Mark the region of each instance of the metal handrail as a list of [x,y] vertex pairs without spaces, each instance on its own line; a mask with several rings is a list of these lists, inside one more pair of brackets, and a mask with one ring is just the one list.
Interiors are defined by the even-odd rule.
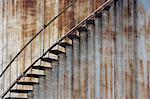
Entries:
[[[102,11],[104,8],[113,3],[114,0],[109,0],[107,1],[95,10],[89,15],[85,18],[79,23],[70,30],[62,37],[57,41],[47,50],[43,53],[43,55],[36,60],[22,73],[12,84],[2,95],[1,97],[3,98],[1,99],[3,99],[5,95],[9,92],[11,88],[13,88],[14,85],[26,74],[28,70],[32,68],[36,62],[37,62],[46,55],[49,51],[50,50],[60,43],[62,40],[75,31],[89,19],[95,16],[95,15],[98,11]],[[47,27],[47,26],[48,25],[44,26]],[[78,0],[74,0],[76,1]],[[49,23],[48,24],[49,26]]]
[[44,28],[39,31],[26,45],[22,48],[10,62],[2,72],[0,75],[1,78],[2,76],[5,72],[10,66],[14,60],[18,57],[25,48],[37,37],[42,31],[56,19],[69,8],[76,2],[79,0],[74,0],[73,2],[68,5],[68,6],[63,9],[63,11],[62,11],[49,22],[48,24],[44,25]]

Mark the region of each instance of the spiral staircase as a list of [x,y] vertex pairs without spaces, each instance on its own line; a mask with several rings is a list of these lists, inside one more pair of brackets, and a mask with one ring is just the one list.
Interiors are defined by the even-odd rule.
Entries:
[[[95,73],[94,71],[95,71],[99,70],[100,66],[101,46],[101,33],[107,32],[107,28],[109,19],[108,18],[109,12],[114,13],[116,4],[115,6],[116,1],[109,0],[97,9],[94,11],[77,25],[70,30],[69,33],[59,40],[54,46],[58,45],[61,49],[53,49],[53,47],[50,47],[47,52],[54,56],[55,56],[55,58],[49,57],[45,57],[46,55],[42,57],[39,58],[42,62],[50,64],[50,66],[38,65],[33,65],[23,73],[23,76],[19,78],[17,78],[16,82],[3,94],[2,98],[9,99],[73,99],[89,99],[87,98],[94,99],[100,99],[100,95],[94,93],[99,92],[99,88],[96,88],[96,84],[100,84],[99,77],[99,72]],[[19,80],[23,77],[24,77],[28,79],[36,79],[38,80],[26,81]],[[12,86],[17,85],[24,86],[23,89],[19,88],[15,88]],[[4,96],[10,91],[11,95],[12,96],[6,97]],[[35,70],[40,72],[36,72],[28,73],[29,70],[33,71]],[[113,23],[112,30],[115,29],[115,23]],[[116,15],[112,15],[112,21],[115,16]],[[67,39],[68,42],[67,42],[63,39]]]

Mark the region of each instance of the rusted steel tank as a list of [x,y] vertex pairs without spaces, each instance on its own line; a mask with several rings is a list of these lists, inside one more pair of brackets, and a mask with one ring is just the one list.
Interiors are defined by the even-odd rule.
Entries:
[[[91,68],[86,71],[88,77],[92,75],[91,79],[85,79],[87,84],[91,87],[90,94],[92,98],[99,99],[99,98],[104,99],[149,99],[150,95],[150,31],[149,27],[150,23],[150,0],[115,0],[114,5],[108,11],[102,12],[102,19],[100,23],[101,34],[97,33],[100,36],[101,40],[93,46],[90,42],[83,42],[83,47],[85,47],[84,43],[88,43],[90,48],[94,47],[98,49],[94,52],[92,48],[91,58],[88,59],[95,61],[96,64],[100,64],[100,68],[94,69],[96,68],[90,67],[89,65],[94,63],[90,62],[87,65]],[[10,61],[29,40],[46,24],[55,16],[66,6],[74,0],[0,0],[0,41],[0,71],[1,73]],[[78,0],[73,6],[66,11],[57,19],[44,30],[40,35],[36,37],[15,60],[12,64],[0,79],[0,93],[1,95],[16,78],[20,74],[36,59],[57,40],[89,14],[106,1],[107,0]],[[100,55],[100,60],[94,60],[93,59],[93,54],[97,54],[97,50],[100,50],[99,57]],[[95,82],[90,82],[93,78],[95,74]],[[33,80],[24,78],[21,80]],[[88,93],[82,97],[87,97]],[[86,87],[81,90],[85,91]],[[16,88],[21,86],[15,86]],[[81,64],[85,65],[84,62]],[[95,84],[98,86],[93,86]],[[89,73],[93,75],[88,74]]]
[[[69,4],[74,0],[0,0],[0,14],[1,12],[0,19],[1,24],[0,27],[0,71],[2,72],[10,61],[20,50],[39,30],[43,28],[44,24],[46,24],[53,18],[62,10]],[[1,79],[0,84],[0,93],[2,94],[5,89],[15,80],[17,76],[23,72],[25,68],[26,68],[39,56],[43,53],[43,50],[45,50],[50,47],[50,45],[56,41],[57,39],[61,37],[74,26],[91,12],[103,3],[106,0],[93,0],[95,1],[87,0],[78,0],[75,4],[64,13],[56,20],[34,40],[33,41],[19,56],[13,63],[11,67],[12,68],[9,68]]]

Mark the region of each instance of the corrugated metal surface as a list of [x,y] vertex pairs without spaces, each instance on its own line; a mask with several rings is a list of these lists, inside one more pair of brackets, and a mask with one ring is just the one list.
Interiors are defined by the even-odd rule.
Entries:
[[[96,32],[99,36],[97,37],[101,39],[100,41],[95,41],[95,52],[100,51],[97,58],[94,63],[89,62],[93,60],[93,53],[88,54],[91,58],[88,58],[88,66],[90,67],[90,63],[98,66],[100,63],[100,67],[93,68],[88,68],[87,71],[82,71],[79,73],[83,74],[81,80],[86,81],[81,89],[83,98],[89,96],[88,98],[94,99],[94,97],[97,99],[101,98],[102,99],[149,99],[150,95],[150,49],[149,21],[150,15],[150,6],[149,8],[150,0],[118,0],[116,4],[107,11],[102,12],[102,20],[97,24],[101,24],[99,28],[98,27],[100,33]],[[0,57],[1,71],[11,59],[26,43],[37,32],[41,29],[44,24],[48,23],[48,21],[58,14],[59,10],[62,9],[72,1],[66,0],[1,0],[0,5],[0,13],[2,13],[0,16],[0,36],[1,40],[0,47],[0,55],[3,57]],[[39,56],[42,54],[43,50],[49,48],[51,44],[64,34],[67,31],[100,5],[105,0],[79,0],[75,5],[68,10],[53,23],[40,35],[30,44],[20,56],[12,65],[11,70],[9,69],[6,74],[1,80],[1,87],[0,92],[3,92],[11,82],[9,80],[15,79],[14,75],[19,75],[16,73],[18,68],[19,72],[21,72],[35,60]],[[85,43],[89,44],[88,48],[92,48],[94,46],[89,42],[82,42],[83,51],[87,47]],[[86,57],[86,52],[82,51],[81,56]],[[82,66],[86,66],[84,58],[83,58]],[[94,75],[97,77],[95,82],[92,82]],[[87,89],[89,93],[85,94],[86,87],[83,87],[88,85]],[[86,79],[85,75],[92,78]],[[92,39],[89,40],[92,42]],[[94,87],[94,83],[96,84]]]

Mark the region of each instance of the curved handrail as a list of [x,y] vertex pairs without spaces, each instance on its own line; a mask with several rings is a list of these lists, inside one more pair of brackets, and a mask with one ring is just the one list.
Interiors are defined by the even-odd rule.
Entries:
[[37,37],[42,31],[56,19],[69,8],[76,2],[79,0],[74,0],[73,2],[68,5],[68,6],[63,9],[63,11],[62,11],[49,22],[48,24],[44,25],[44,28],[39,31],[26,45],[22,48],[10,62],[2,72],[0,75],[0,79],[5,72],[10,66],[14,60],[18,57],[25,48]]
[[60,43],[62,40],[72,33],[78,29],[76,28],[78,28],[89,19],[93,17],[94,15],[95,17],[95,15],[98,11],[102,11],[104,8],[112,3],[113,3],[114,0],[109,0],[107,1],[99,7],[88,16],[85,18],[79,23],[70,30],[61,38],[52,45],[49,49],[45,51],[43,55],[36,60],[22,73],[12,84],[2,95],[1,98],[3,99],[5,95],[9,92],[12,87],[13,89],[13,87],[21,78],[22,77],[26,74],[28,70],[32,68],[36,62],[37,62],[49,52],[49,50],[50,50]]

